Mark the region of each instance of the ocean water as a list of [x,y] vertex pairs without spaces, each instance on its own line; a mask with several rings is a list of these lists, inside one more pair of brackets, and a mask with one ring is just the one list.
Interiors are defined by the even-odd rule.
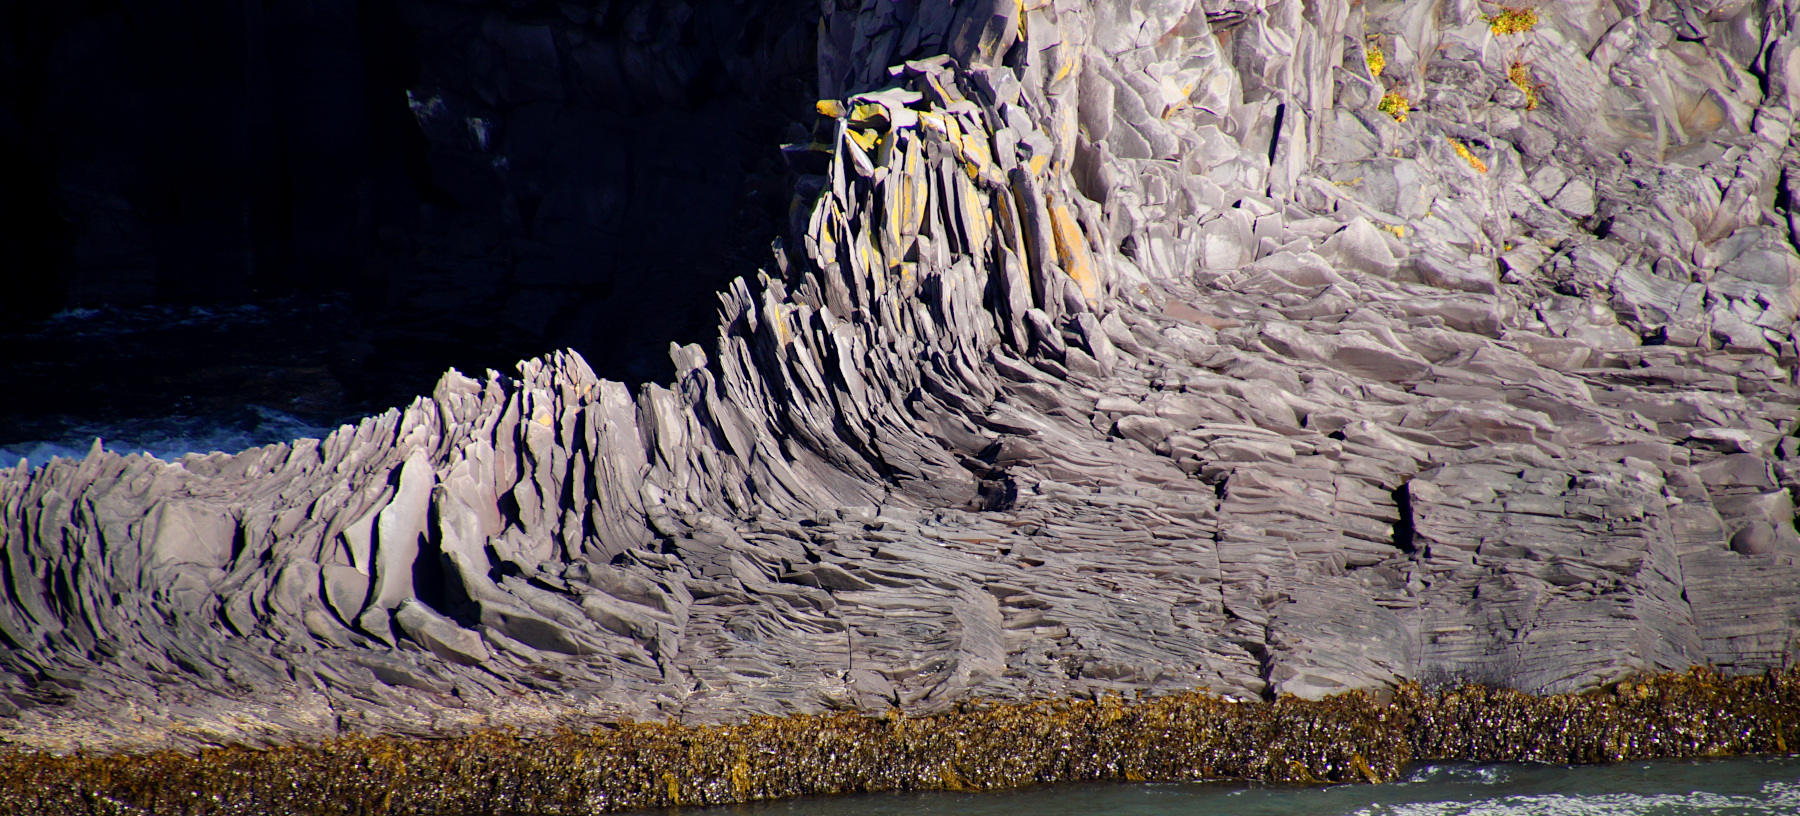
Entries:
[[1094,784],[1047,786],[1020,790],[977,793],[903,793],[797,799],[708,809],[682,809],[683,816],[720,816],[742,814],[764,816],[1154,816],[1800,816],[1800,756],[1725,760],[1637,762],[1606,766],[1489,765],[1439,763],[1417,766],[1402,780],[1387,784],[1320,787],[1250,786],[1227,784]]
[[0,469],[14,466],[24,459],[28,468],[40,468],[53,457],[80,459],[88,454],[97,437],[105,449],[122,455],[146,454],[171,462],[189,453],[238,452],[251,448],[302,438],[322,438],[333,430],[280,410],[252,404],[202,416],[179,415],[98,422],[69,421],[55,439],[19,441],[0,445]]
[[0,325],[0,380],[17,386],[0,405],[0,468],[14,467],[22,458],[34,469],[57,457],[83,459],[99,437],[104,448],[122,454],[147,453],[168,461],[189,453],[238,452],[249,448],[324,434],[381,406],[350,401],[333,371],[335,339],[348,335],[349,307],[339,300],[290,299],[212,307],[141,306],[72,309],[31,324]]

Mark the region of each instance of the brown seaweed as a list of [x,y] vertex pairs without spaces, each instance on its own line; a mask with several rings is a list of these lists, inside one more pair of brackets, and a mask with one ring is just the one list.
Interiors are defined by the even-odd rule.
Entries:
[[1291,698],[1244,704],[1197,692],[1145,699],[1056,700],[1014,705],[966,704],[957,712],[918,718],[841,714],[752,719],[735,724],[616,723],[586,731],[560,730],[535,735],[499,729],[450,739],[348,736],[316,745],[103,755],[0,754],[0,812],[31,814],[299,814],[325,816],[428,814],[584,814],[674,805],[705,806],[805,795],[917,790],[987,790],[1057,782],[1242,780],[1276,783],[1353,783],[1392,780],[1413,760],[1450,760],[1576,763],[1787,752],[1800,743],[1800,670],[1732,678],[1697,668],[1691,672],[1633,679],[1590,693],[1544,696],[1477,685],[1431,693],[1412,683],[1379,695],[1357,691],[1315,702]]

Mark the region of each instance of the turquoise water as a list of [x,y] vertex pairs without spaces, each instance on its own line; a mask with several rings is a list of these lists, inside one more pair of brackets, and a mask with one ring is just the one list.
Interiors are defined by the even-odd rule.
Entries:
[[1377,786],[1276,787],[1211,784],[1086,784],[973,794],[913,793],[801,799],[708,809],[682,809],[683,816],[723,816],[730,813],[769,816],[1061,816],[1079,814],[1118,816],[1584,816],[1800,816],[1800,756],[1691,762],[1639,762],[1608,766],[1483,765],[1440,763],[1417,766],[1401,781]]

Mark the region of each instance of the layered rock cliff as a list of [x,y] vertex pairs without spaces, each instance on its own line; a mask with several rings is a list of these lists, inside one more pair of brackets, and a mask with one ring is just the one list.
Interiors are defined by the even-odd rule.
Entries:
[[958,3],[825,3],[818,31],[818,124],[784,150],[796,179],[788,227],[762,271],[720,291],[716,339],[670,349],[674,381],[633,386],[598,378],[579,356],[554,353],[508,375],[447,373],[432,396],[320,439],[172,462],[107,454],[0,473],[2,739],[46,749],[278,741],[355,731],[446,733],[481,725],[621,717],[710,721],[833,709],[937,711],[972,698],[1013,700],[1202,688],[1228,697],[1317,696],[1409,680],[1472,680],[1553,693],[1701,663],[1744,674],[1787,665],[1800,653],[1800,551],[1790,491],[1800,478],[1794,324],[1800,301],[1794,112],[1800,99],[1800,6],[1770,2],[1582,2],[1512,10],[1473,2],[968,0]]

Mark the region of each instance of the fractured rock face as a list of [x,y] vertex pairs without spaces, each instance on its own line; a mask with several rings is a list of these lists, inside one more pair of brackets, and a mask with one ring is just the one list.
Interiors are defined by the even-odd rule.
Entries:
[[0,606],[0,697],[7,740],[61,747],[297,738],[344,729],[431,732],[597,716],[705,720],[835,709],[936,711],[973,697],[1004,699],[1199,688],[1230,696],[1313,695],[1445,677],[1557,692],[1701,662],[1750,673],[1800,657],[1800,542],[1793,525],[1797,257],[1771,191],[1791,166],[1793,7],[1701,12],[1682,4],[1546,6],[1532,31],[1499,33],[1468,3],[967,3],[826,10],[820,33],[821,122],[786,153],[801,177],[778,267],[721,291],[716,342],[670,349],[676,380],[633,389],[596,378],[580,357],[560,353],[478,381],[450,372],[431,397],[316,440],[166,463],[103,453],[0,476],[7,603]]

